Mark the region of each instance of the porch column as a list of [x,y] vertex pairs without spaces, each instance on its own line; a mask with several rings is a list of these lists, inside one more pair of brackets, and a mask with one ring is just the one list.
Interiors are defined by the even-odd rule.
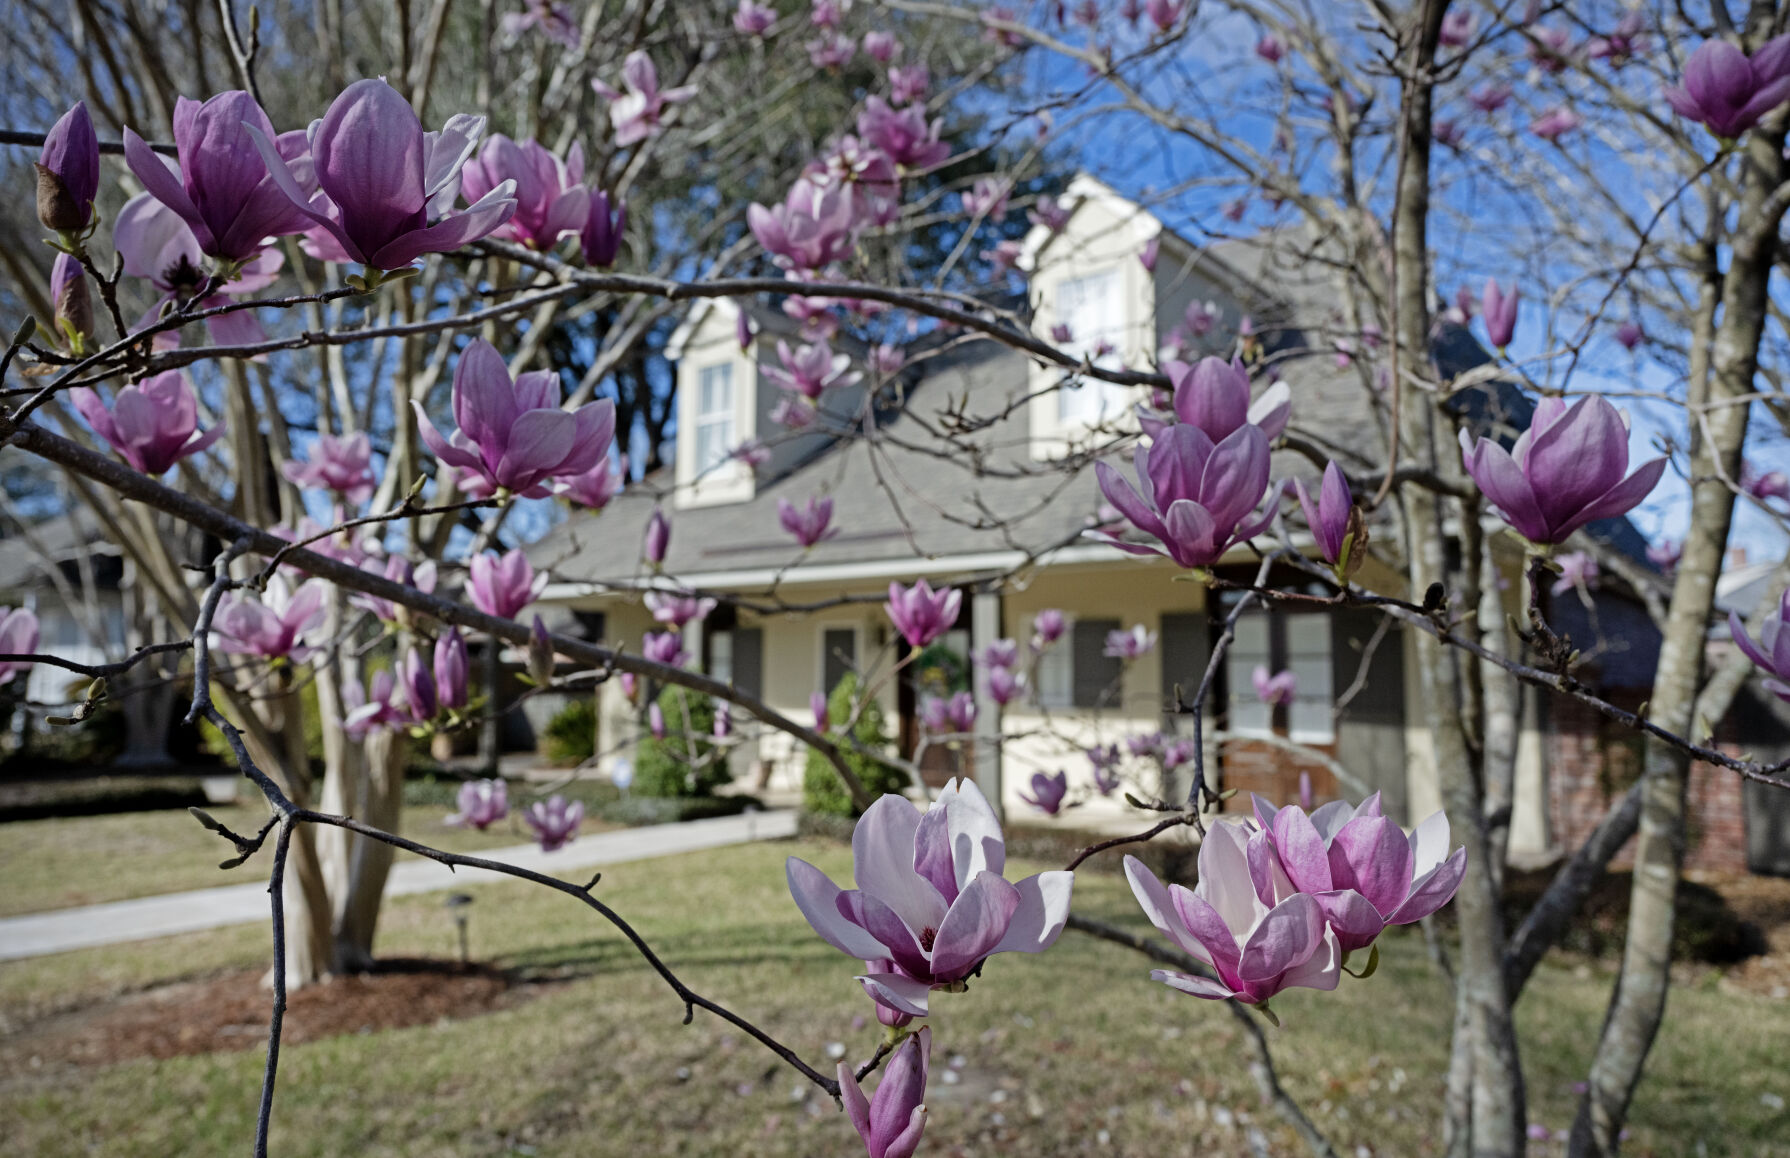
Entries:
[[[1003,777],[1001,740],[1002,732],[1001,707],[990,697],[983,675],[972,666],[972,687],[978,712],[975,727],[974,766],[976,783],[1004,823]],[[1002,634],[1003,600],[998,592],[974,594],[971,603],[971,640],[973,656],[979,656]]]

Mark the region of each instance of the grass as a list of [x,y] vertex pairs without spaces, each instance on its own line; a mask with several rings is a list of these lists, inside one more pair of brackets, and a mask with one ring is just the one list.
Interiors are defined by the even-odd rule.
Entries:
[[[473,887],[473,951],[536,977],[565,977],[532,1000],[487,1016],[291,1048],[283,1056],[272,1149],[285,1157],[355,1155],[858,1154],[858,1141],[832,1104],[734,1029],[702,1013],[686,1028],[675,1000],[615,933],[565,897],[510,883]],[[1299,1153],[1285,1129],[1259,1106],[1228,1014],[1148,981],[1148,963],[1132,952],[1069,933],[1045,956],[999,956],[967,995],[939,997],[926,1154],[1251,1154],[1254,1130],[1272,1155]],[[794,842],[746,846],[607,869],[598,893],[632,919],[672,966],[699,990],[745,1013],[823,1069],[832,1042],[856,1059],[873,1048],[877,1026],[852,1027],[868,1005],[850,978],[855,966],[811,935],[784,891],[782,858],[794,852],[843,878],[850,852],[833,844]],[[1270,1032],[1286,1083],[1346,1154],[1433,1154],[1452,1005],[1414,935],[1388,936],[1380,974],[1327,995],[1295,990],[1275,1001],[1285,1028]],[[8,1151],[38,1155],[240,1155],[251,1134],[262,1057],[251,1052],[0,1077],[0,1131]],[[1790,1004],[1701,988],[1676,990],[1637,1105],[1631,1154],[1783,1155],[1788,1153],[1785,1111],[1773,1108]],[[244,928],[0,966],[0,1025],[35,1007],[89,1002],[114,989],[264,961],[266,929]],[[1609,990],[1605,971],[1544,964],[1521,1009],[1534,1119],[1565,1126]],[[447,955],[453,932],[435,897],[397,898],[382,921],[383,953]],[[1077,881],[1077,911],[1142,925],[1121,877],[1091,873]]]
[[[18,821],[0,825],[0,917],[240,883],[246,870],[222,872],[216,866],[234,852],[225,840],[207,832],[183,809]],[[484,832],[446,827],[441,821],[455,810],[441,805],[412,805],[405,808],[401,825],[405,834],[447,851],[471,853],[529,842],[533,839],[517,815]],[[261,805],[207,807],[222,823],[238,832],[251,833],[265,821],[268,812]],[[581,832],[592,833],[615,827],[588,817]]]

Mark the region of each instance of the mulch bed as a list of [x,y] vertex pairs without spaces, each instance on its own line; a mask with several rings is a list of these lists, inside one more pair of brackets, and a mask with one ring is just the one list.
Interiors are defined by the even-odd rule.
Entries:
[[[0,1040],[0,1073],[57,1065],[100,1066],[143,1057],[155,1059],[264,1048],[271,1007],[271,991],[262,985],[267,970],[259,968],[202,980],[167,985],[38,1020]],[[499,970],[439,961],[382,962],[377,972],[340,977],[290,992],[281,1041],[290,1046],[350,1033],[366,1033],[481,1015],[525,1000],[532,986],[517,986]]]

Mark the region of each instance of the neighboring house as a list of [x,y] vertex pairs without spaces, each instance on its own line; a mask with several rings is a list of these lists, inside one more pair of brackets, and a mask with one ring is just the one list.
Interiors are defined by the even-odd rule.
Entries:
[[[1110,442],[1115,431],[1136,429],[1132,409],[1146,392],[1090,381],[1053,391],[1062,376],[1000,342],[939,334],[912,346],[897,405],[866,410],[866,383],[827,392],[827,425],[860,434],[784,433],[769,417],[781,394],[762,368],[776,365],[779,338],[796,345],[796,325],[779,314],[753,313],[761,333],[748,353],[736,341],[737,304],[723,298],[697,307],[672,339],[678,404],[675,464],[629,488],[599,515],[576,514],[527,549],[534,564],[554,574],[541,608],[569,628],[635,651],[653,624],[636,591],[645,582],[733,596],[685,636],[694,663],[798,720],[809,720],[809,697],[855,669],[876,693],[906,758],[920,745],[916,712],[923,689],[959,686],[970,656],[998,637],[1027,641],[1036,612],[1056,607],[1071,620],[1066,636],[1038,662],[1030,697],[1000,712],[977,681],[984,742],[998,728],[1007,742],[953,753],[931,744],[921,754],[928,779],[971,773],[1019,816],[1032,774],[1066,769],[1076,789],[1092,783],[1086,748],[1157,730],[1187,733],[1191,723],[1173,705],[1193,696],[1234,595],[1183,580],[1168,560],[1141,560],[1084,537],[1103,505],[1090,467],[1066,474],[1052,462]],[[1290,800],[1304,769],[1321,798],[1383,792],[1388,813],[1408,823],[1440,806],[1421,688],[1408,674],[1410,640],[1369,611],[1286,607],[1245,613],[1218,677],[1206,724],[1221,785]],[[1026,239],[1032,326],[1042,336],[1061,323],[1090,359],[1149,365],[1193,304],[1212,304],[1211,353],[1227,353],[1245,315],[1273,349],[1327,346],[1342,322],[1330,273],[1281,237],[1196,248],[1163,228],[1153,216],[1084,176],[1071,183],[1072,218],[1057,236],[1037,228]],[[1367,375],[1328,354],[1286,360],[1296,429],[1361,469],[1381,458],[1384,438]],[[912,664],[880,604],[890,583],[924,578],[966,591],[957,628]],[[1525,715],[1512,833],[1512,855],[1541,856],[1553,847],[1540,712]],[[805,553],[779,526],[777,501],[831,496],[837,535]],[[741,754],[739,772],[799,785],[802,754],[785,735],[768,732]],[[615,680],[599,691],[599,748],[612,768],[641,726]],[[1462,405],[1479,425],[1522,427],[1529,409],[1512,387],[1462,391]],[[1297,699],[1272,710],[1257,700],[1250,676],[1257,665],[1298,673]],[[644,525],[660,505],[674,528],[662,575],[640,562]],[[1108,632],[1140,626],[1157,635],[1156,647],[1129,666],[1103,654]],[[1437,361],[1460,372],[1487,358],[1458,326],[1438,340]],[[1072,823],[1116,818],[1126,804],[1097,797],[1068,815]],[[949,415],[1002,416],[986,428],[943,442]],[[728,455],[753,438],[770,444],[770,459],[754,470]],[[1381,590],[1403,592],[1398,574],[1372,562],[1357,579]],[[1219,569],[1229,577],[1253,579],[1258,560],[1245,548]],[[1282,451],[1275,475],[1316,475],[1306,459]],[[1639,556],[1641,537],[1619,522],[1616,546]],[[1160,249],[1153,273],[1138,258],[1153,238]],[[1301,586],[1311,579],[1290,571],[1270,583]],[[1500,563],[1510,578],[1522,561],[1514,551]]]

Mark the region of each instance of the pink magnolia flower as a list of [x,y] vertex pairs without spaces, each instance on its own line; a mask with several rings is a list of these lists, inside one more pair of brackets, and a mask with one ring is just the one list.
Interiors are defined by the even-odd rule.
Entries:
[[[0,606],[0,655],[37,655],[40,638],[40,624],[35,612],[25,607],[11,608]],[[6,661],[0,663],[0,685],[3,685],[32,666],[29,662]]]
[[1256,55],[1267,62],[1277,64],[1283,59],[1286,51],[1284,44],[1278,37],[1272,34],[1264,34],[1257,42],[1254,49]]
[[1496,349],[1503,350],[1512,341],[1519,314],[1520,291],[1514,284],[1507,295],[1500,287],[1496,280],[1488,278],[1480,301],[1488,339]]
[[1159,33],[1167,33],[1180,21],[1184,8],[1183,0],[1145,0],[1144,13]]
[[1152,237],[1146,242],[1139,255],[1139,262],[1147,272],[1154,272],[1159,257],[1160,247],[1160,238]]
[[1005,666],[993,666],[988,669],[985,679],[989,698],[997,704],[1003,707],[1019,699],[1024,694],[1026,683],[1024,676]]
[[1133,555],[1166,554],[1184,568],[1209,568],[1232,546],[1265,531],[1278,507],[1272,500],[1261,515],[1250,517],[1268,493],[1270,454],[1268,438],[1257,424],[1245,423],[1215,445],[1197,425],[1181,423],[1167,428],[1150,447],[1138,447],[1135,456],[1137,476],[1142,493],[1105,461],[1095,464],[1101,492],[1133,526],[1158,542],[1160,547],[1128,542],[1109,532],[1096,530],[1087,533]]
[[1460,150],[1465,142],[1465,131],[1454,119],[1438,118],[1432,123],[1432,137],[1438,143],[1455,150]]
[[1020,242],[1009,239],[998,242],[992,249],[980,251],[981,258],[991,264],[997,277],[1003,277],[1010,272],[1017,269],[1023,256],[1023,248]]
[[1775,499],[1790,501],[1790,476],[1783,471],[1760,472],[1750,463],[1742,462],[1740,485],[1743,492],[1762,503]]
[[941,163],[951,155],[950,144],[940,140],[942,120],[927,121],[925,106],[916,104],[897,110],[873,94],[867,99],[865,109],[857,118],[858,135],[884,153],[896,164],[911,169],[925,169]]
[[554,486],[555,492],[578,505],[594,511],[602,510],[624,487],[628,459],[623,455],[619,463],[612,462],[605,457],[583,473],[557,477]]
[[1558,106],[1548,111],[1532,123],[1531,132],[1536,136],[1551,142],[1555,142],[1566,133],[1578,128],[1583,122],[1579,114],[1565,106]]
[[906,67],[891,67],[888,71],[892,104],[905,105],[924,100],[930,87],[929,68],[923,63],[917,63]]
[[1354,510],[1352,495],[1345,476],[1333,460],[1327,463],[1318,499],[1314,501],[1301,480],[1295,480],[1294,487],[1309,526],[1322,556],[1334,567],[1346,567],[1350,560],[1344,553],[1353,554],[1352,545],[1347,540]]
[[812,65],[816,70],[837,70],[850,63],[857,50],[856,42],[850,37],[838,32],[825,31],[805,45]]
[[1489,83],[1480,86],[1471,91],[1468,96],[1469,101],[1481,112],[1489,114],[1497,111],[1507,104],[1514,94],[1510,86],[1500,83]]
[[399,678],[404,686],[406,702],[410,718],[418,723],[425,723],[434,719],[440,708],[438,690],[432,669],[415,646],[411,646],[406,652],[398,667]]
[[1032,648],[1037,651],[1041,651],[1061,638],[1066,629],[1066,622],[1063,612],[1057,609],[1046,609],[1037,613],[1033,622],[1034,631],[1031,642]]
[[877,1003],[914,1017],[927,1016],[930,989],[959,983],[978,971],[987,957],[1004,951],[1040,953],[1054,943],[1068,916],[1074,874],[1062,871],[1044,872],[1012,884],[1002,877],[1006,849],[999,820],[973,781],[948,781],[923,817],[903,796],[884,795],[859,818],[853,837],[855,890],[843,891],[811,864],[793,857],[787,863],[788,886],[799,909],[821,938],[853,959],[890,962],[891,970],[859,977]]
[[574,840],[584,817],[585,809],[582,801],[574,801],[568,804],[560,794],[554,794],[545,801],[536,801],[523,812],[524,822],[533,830],[544,853],[555,851]]
[[581,475],[606,459],[614,433],[615,411],[613,400],[600,399],[569,413],[560,407],[561,384],[556,370],[525,372],[512,381],[502,356],[484,339],[476,339],[463,350],[454,377],[452,399],[457,428],[450,439],[443,438],[418,400],[412,400],[422,440],[442,461],[480,480],[491,490],[504,490],[532,498],[547,497],[554,477]]
[[811,5],[810,22],[813,27],[824,29],[838,29],[843,23],[843,6],[840,0],[813,0]]
[[265,591],[258,599],[241,592],[226,596],[214,615],[211,647],[226,653],[257,656],[268,659],[285,658],[296,664],[304,662],[314,649],[308,645],[310,635],[325,622],[327,585],[323,580],[312,579],[293,588],[277,573],[268,579]]
[[440,706],[445,709],[455,710],[465,708],[469,701],[469,659],[464,637],[456,626],[437,639],[433,655],[433,673]]
[[311,224],[307,197],[292,198],[281,185],[282,177],[290,182],[287,163],[299,163],[308,152],[326,160],[330,156],[326,142],[321,152],[303,131],[280,134],[276,141],[271,121],[249,93],[230,90],[201,103],[178,96],[172,123],[179,164],[173,167],[127,127],[123,135],[127,164],[147,192],[188,224],[202,253],[228,265],[247,261],[263,250],[268,238],[304,232]]
[[828,343],[822,340],[794,351],[780,338],[777,349],[781,367],[763,366],[760,372],[782,388],[815,400],[829,387],[848,386],[858,381],[862,374],[850,370],[851,358],[843,353],[835,354]]
[[1634,57],[1646,51],[1648,42],[1643,34],[1645,26],[1645,15],[1638,9],[1627,10],[1608,35],[1595,37],[1586,43],[1588,58],[1605,60],[1614,68],[1620,68]]
[[826,694],[816,690],[810,694],[810,712],[813,719],[813,729],[817,732],[824,734],[830,729],[830,717],[828,701]]
[[617,259],[624,237],[627,218],[627,206],[625,202],[616,202],[612,208],[609,193],[598,190],[591,193],[589,199],[589,213],[580,232],[581,251],[587,265],[605,268],[613,265]]
[[1056,815],[1061,812],[1067,791],[1067,777],[1064,771],[1060,770],[1054,774],[1034,773],[1030,780],[1031,795],[1019,794],[1022,801],[1048,815]]
[[394,729],[403,725],[407,718],[396,698],[396,681],[391,671],[383,669],[373,674],[365,690],[357,680],[346,680],[341,689],[342,705],[345,711],[342,721],[343,733],[358,742],[374,731]]
[[757,240],[782,268],[793,270],[818,270],[851,254],[855,244],[856,220],[851,192],[834,185],[822,186],[804,177],[797,179],[783,203],[768,209],[754,202],[748,209],[748,224]]
[[[1204,357],[1194,367],[1173,359],[1161,366],[1173,385],[1172,412],[1178,422],[1196,427],[1213,443],[1220,443],[1245,426],[1256,426],[1269,442],[1282,436],[1290,416],[1290,388],[1283,382],[1275,382],[1252,404],[1248,372],[1238,358],[1228,362],[1216,357]],[[1166,428],[1164,417],[1140,414],[1144,431],[1153,438],[1160,438]]]
[[655,66],[647,52],[636,50],[625,58],[623,66],[624,92],[598,80],[592,80],[592,88],[610,102],[610,116],[615,132],[615,143],[619,148],[632,145],[660,133],[668,106],[690,101],[698,91],[695,85],[660,90]]
[[1567,28],[1552,26],[1543,26],[1529,28],[1529,56],[1532,63],[1543,72],[1552,74],[1563,71],[1569,62],[1571,33]]
[[283,463],[282,470],[287,479],[300,487],[333,491],[351,504],[360,504],[372,496],[375,482],[370,463],[371,447],[367,434],[358,433],[339,437],[321,433],[310,447],[306,461]]
[[644,532],[643,555],[646,561],[655,567],[662,565],[669,547],[671,532],[671,524],[661,508],[655,508]]
[[1367,947],[1386,926],[1413,923],[1438,910],[1452,898],[1465,874],[1466,852],[1464,847],[1449,853],[1450,833],[1445,813],[1438,811],[1419,823],[1408,838],[1400,827],[1382,815],[1378,792],[1352,810],[1343,800],[1330,802],[1308,815],[1293,805],[1277,809],[1258,795],[1252,798],[1259,830],[1248,838],[1246,858],[1258,905],[1286,895],[1289,888],[1316,901],[1344,953]]
[[891,582],[885,609],[893,623],[910,645],[914,649],[924,648],[954,626],[961,608],[962,592],[954,587],[934,591],[923,577],[910,587],[904,589],[899,583]]
[[504,181],[464,211],[449,210],[454,184],[483,131],[486,119],[464,114],[453,116],[439,134],[426,134],[407,100],[381,79],[357,80],[342,92],[309,133],[315,179],[322,196],[315,198],[303,190],[290,160],[263,129],[254,124],[246,126],[275,186],[349,258],[381,271],[406,267],[425,254],[452,251],[490,234],[510,219],[516,208],[512,183]]
[[1456,9],[1448,12],[1443,18],[1440,31],[1439,43],[1444,46],[1457,48],[1465,46],[1471,41],[1476,22],[1475,14],[1470,10]]
[[900,43],[891,32],[876,30],[865,34],[863,41],[863,48],[866,54],[880,63],[886,64],[893,60],[901,48]]
[[1557,597],[1575,589],[1588,589],[1596,586],[1600,573],[1600,568],[1595,558],[1586,552],[1579,551],[1558,555],[1555,560],[1560,569],[1561,573],[1551,586],[1551,593]]
[[1780,598],[1779,605],[1763,622],[1757,642],[1749,634],[1738,612],[1730,611],[1729,625],[1733,641],[1751,661],[1771,677],[1763,681],[1764,688],[1782,700],[1790,703],[1790,590],[1786,590]]
[[1258,700],[1269,705],[1280,705],[1291,704],[1296,696],[1297,682],[1296,674],[1289,669],[1271,674],[1265,665],[1256,665],[1252,673],[1252,681]]
[[1150,631],[1141,623],[1128,630],[1118,629],[1108,633],[1103,652],[1105,656],[1130,661],[1152,651],[1157,641],[1157,634]]
[[506,783],[501,777],[468,781],[462,784],[457,795],[458,812],[444,819],[445,824],[482,830],[510,815]]
[[1210,826],[1198,852],[1198,882],[1194,890],[1164,884],[1136,857],[1123,858],[1127,877],[1143,912],[1157,930],[1216,974],[1213,979],[1169,970],[1152,970],[1151,978],[1193,996],[1209,999],[1234,998],[1250,1005],[1262,1005],[1284,989],[1296,987],[1331,990],[1339,983],[1342,951],[1317,899],[1287,884],[1284,872],[1259,889],[1247,851],[1250,840],[1242,824],[1216,823]]
[[569,48],[577,48],[581,38],[577,22],[566,5],[545,0],[524,0],[524,11],[517,13],[506,13],[502,19],[502,28],[508,36],[517,37],[531,28],[538,28],[542,34]]
[[875,373],[885,378],[891,377],[900,372],[906,363],[906,354],[901,347],[888,343],[881,343],[871,350],[869,361],[871,367]]
[[968,734],[973,731],[978,712],[973,695],[967,691],[958,691],[949,697],[927,696],[922,700],[920,716],[923,729],[932,734]]
[[787,499],[778,499],[779,524],[806,549],[837,534],[837,529],[830,527],[834,501],[829,497],[809,497],[804,507],[798,507]]
[[1670,540],[1655,544],[1649,544],[1646,549],[1646,558],[1662,572],[1669,573],[1676,568],[1682,553],[1682,542],[1675,540]]
[[582,145],[574,142],[565,160],[559,158],[533,139],[517,142],[502,134],[494,134],[486,140],[476,157],[464,163],[460,192],[469,203],[475,203],[506,182],[512,182],[516,208],[512,217],[490,235],[538,250],[550,249],[564,234],[582,231],[590,214],[590,190],[583,184],[584,160]]
[[737,32],[748,36],[761,37],[769,33],[776,22],[777,15],[776,10],[768,5],[755,2],[755,0],[741,0],[733,18],[733,26]]
[[1632,351],[1647,340],[1647,335],[1639,323],[1631,319],[1622,323],[1615,332],[1615,340],[1626,349]]
[[1073,210],[1060,200],[1047,195],[1040,195],[1028,212],[1028,220],[1033,224],[1047,229],[1052,233],[1057,233],[1066,228]]
[[[912,1158],[920,1143],[928,1111],[925,1102],[931,1039],[929,1027],[925,1027],[905,1038],[890,1057],[873,1098],[865,1099],[850,1061],[839,1061],[837,1071],[839,1088],[848,1115],[866,1147],[869,1158]],[[885,1007],[878,1005],[879,1020]]]
[[[100,176],[100,160],[97,137],[84,101],[77,101],[55,124],[45,138],[35,169],[37,174],[36,203],[40,223],[48,230],[73,233],[86,229],[93,218],[93,204],[97,196]],[[177,135],[181,126],[176,122]]]
[[1008,49],[1021,49],[1029,43],[1023,33],[1013,28],[999,26],[1021,24],[1019,16],[1012,8],[1002,5],[997,5],[984,10],[982,17],[985,27],[982,39]]
[[1110,796],[1122,783],[1118,771],[1121,755],[1117,744],[1108,744],[1087,749],[1086,753],[1092,767],[1094,786],[1101,796]]
[[985,647],[980,655],[975,658],[977,662],[988,668],[1015,668],[1019,662],[1019,651],[1017,641],[1007,638],[993,640]]
[[682,636],[676,631],[655,631],[644,634],[642,644],[642,655],[651,661],[674,667],[681,666],[688,656],[682,646]]
[[[382,566],[380,556],[371,554],[361,557],[344,553],[341,560],[382,575],[386,578],[425,593],[433,593],[439,570],[432,559],[414,567],[401,553],[385,557]],[[408,610],[379,597],[362,593],[350,595],[351,604],[369,611],[384,622],[400,622],[409,614]],[[330,555],[326,541],[312,544],[311,549]]]
[[757,327],[746,311],[740,310],[736,315],[736,338],[740,349],[743,353],[748,350],[757,332]]
[[674,629],[682,629],[688,622],[705,619],[718,606],[715,599],[682,592],[665,592],[651,591],[644,596],[644,603],[656,622],[667,624]]
[[961,194],[962,208],[965,215],[972,218],[979,217],[998,223],[1005,219],[1011,187],[1011,183],[1004,179],[984,177],[975,179],[970,190]]
[[1719,38],[1704,42],[1686,59],[1681,86],[1667,86],[1662,95],[1677,114],[1703,124],[1715,136],[1725,139],[1737,138],[1790,97],[1790,36],[1779,36],[1765,43],[1750,59],[1737,47]]
[[536,573],[521,549],[514,549],[499,557],[495,551],[482,552],[470,561],[467,594],[476,607],[487,614],[504,619],[514,619],[523,608],[539,598],[548,581],[547,572]]
[[1668,462],[1663,455],[1628,473],[1628,430],[1626,417],[1602,397],[1593,394],[1569,406],[1562,398],[1544,398],[1537,406],[1531,424],[1509,451],[1483,437],[1475,444],[1463,429],[1460,437],[1466,471],[1508,524],[1534,544],[1559,544],[1587,523],[1624,514],[1642,501],[1656,486]]
[[[126,275],[147,279],[160,297],[138,323],[140,329],[159,319],[169,303],[184,303],[210,283],[202,268],[204,255],[197,238],[183,218],[147,192],[131,199],[121,210],[114,226],[114,245]],[[209,310],[274,284],[284,263],[284,254],[269,248],[247,259],[233,279],[218,286],[196,306]],[[243,310],[206,318],[206,325],[214,341],[220,345],[249,344],[264,340],[267,335],[251,311]],[[156,336],[157,348],[178,342],[178,335],[172,332]]]
[[117,392],[109,411],[93,389],[82,387],[70,391],[71,402],[90,426],[136,469],[157,478],[181,459],[206,450],[224,433],[223,422],[201,432],[197,425],[197,404],[190,384],[181,371],[166,371],[134,385],[127,385]]
[[663,709],[659,702],[655,701],[648,705],[647,717],[648,729],[651,736],[657,740],[665,740],[667,733],[667,724]]

